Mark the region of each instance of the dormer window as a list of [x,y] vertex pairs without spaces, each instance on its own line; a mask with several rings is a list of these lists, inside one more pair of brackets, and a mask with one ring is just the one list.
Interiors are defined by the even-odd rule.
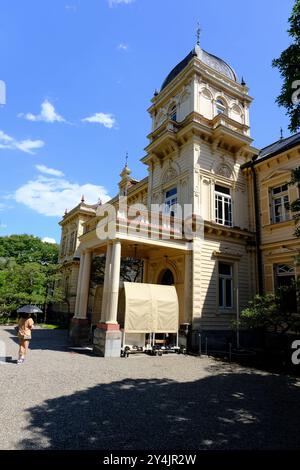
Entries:
[[217,99],[216,102],[216,111],[217,115],[222,114],[227,114],[227,109],[226,105],[223,100],[219,99]]

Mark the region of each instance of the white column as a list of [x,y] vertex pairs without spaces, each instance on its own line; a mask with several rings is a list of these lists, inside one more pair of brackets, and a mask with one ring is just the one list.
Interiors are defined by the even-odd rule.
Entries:
[[84,261],[85,255],[83,252],[80,257],[80,264],[78,277],[76,294],[76,298],[75,311],[74,316],[77,317],[78,317],[79,313],[80,297],[81,285],[82,280],[82,276]]
[[105,322],[108,314],[109,302],[108,304],[109,297],[108,293],[111,280],[111,272],[112,250],[112,245],[108,243],[107,248],[106,254],[105,271],[104,282],[103,287],[102,306],[101,313],[101,317],[100,321],[101,323]]
[[192,321],[192,303],[193,293],[192,270],[192,253],[188,252],[185,255],[185,263],[184,286],[184,322],[187,323],[191,323]]
[[118,240],[113,243],[112,248],[111,276],[111,289],[108,295],[108,313],[106,319],[106,323],[117,324],[118,297],[119,293],[120,272],[121,258],[121,242]]
[[92,252],[87,251],[85,254],[82,274],[80,294],[79,307],[78,318],[86,318],[87,314],[88,295],[89,293],[90,278],[91,266]]

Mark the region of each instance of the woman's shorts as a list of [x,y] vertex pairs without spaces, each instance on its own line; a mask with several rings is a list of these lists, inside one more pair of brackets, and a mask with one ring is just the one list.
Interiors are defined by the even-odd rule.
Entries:
[[31,339],[31,337],[18,334],[18,339],[21,341],[30,341]]

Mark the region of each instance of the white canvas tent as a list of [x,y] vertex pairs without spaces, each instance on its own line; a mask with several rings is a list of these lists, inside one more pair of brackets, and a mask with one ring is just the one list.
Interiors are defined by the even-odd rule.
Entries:
[[125,296],[125,308],[124,331],[128,333],[178,333],[179,321],[179,312],[177,292],[174,286],[169,286],[152,284],[124,282]]

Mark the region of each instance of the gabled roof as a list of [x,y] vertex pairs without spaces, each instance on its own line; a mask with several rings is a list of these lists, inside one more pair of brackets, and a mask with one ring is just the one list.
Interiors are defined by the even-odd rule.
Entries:
[[299,145],[300,145],[300,132],[284,139],[281,139],[271,144],[260,150],[259,154],[250,161],[244,164],[241,168],[245,168],[250,167],[277,155],[282,153]]
[[261,150],[257,159],[255,160],[258,162],[263,159],[279,154],[283,152],[300,144],[300,132],[284,139],[281,139],[262,149]]

